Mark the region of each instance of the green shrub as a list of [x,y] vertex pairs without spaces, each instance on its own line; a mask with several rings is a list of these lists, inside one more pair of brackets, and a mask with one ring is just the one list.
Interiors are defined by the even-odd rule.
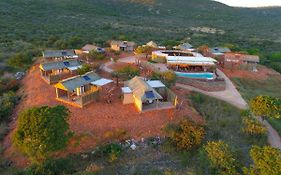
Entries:
[[280,175],[281,173],[281,152],[279,149],[268,146],[263,147],[253,146],[251,150],[250,151],[250,155],[253,161],[253,164],[249,167],[251,168],[244,168],[244,170],[245,174],[256,175]]
[[6,79],[1,79],[0,82],[0,95],[1,95],[6,92],[11,91],[17,91],[19,87],[19,82],[17,80],[13,79],[5,78]]
[[205,132],[203,127],[190,121],[186,120],[182,121],[181,120],[179,127],[175,128],[168,129],[168,136],[171,141],[178,149],[185,150],[189,150],[199,145],[204,137]]
[[139,76],[140,74],[140,70],[137,68],[131,66],[127,66],[122,68],[114,72],[115,75],[127,80],[134,78],[135,76]]
[[102,146],[98,148],[97,149],[95,155],[102,157],[107,157],[108,161],[111,162],[115,161],[120,155],[122,151],[122,148],[120,144],[114,143],[109,143],[111,144],[107,144]]
[[33,163],[40,163],[44,161],[50,157],[52,153],[56,151],[63,150],[67,145],[68,141],[72,135],[67,120],[69,116],[69,111],[65,106],[57,105],[59,106],[50,107],[46,106],[29,108],[20,113],[16,130],[13,136],[13,143],[21,152],[25,154],[30,158]]
[[176,80],[176,74],[172,71],[166,71],[164,72],[159,73],[157,72],[153,72],[151,79],[157,80],[161,80],[167,87],[169,87],[175,84]]
[[13,67],[23,69],[21,68],[27,69],[33,62],[33,58],[40,55],[40,54],[39,50],[26,50],[21,52],[20,52],[10,57],[7,63],[8,63],[8,65]]
[[262,135],[266,134],[267,131],[265,127],[255,118],[250,116],[251,117],[244,117],[242,121],[243,125],[243,129],[242,129],[246,134],[254,136],[258,135]]
[[[2,140],[7,133],[9,128],[8,127],[7,123],[3,122],[1,122],[0,125],[0,142]],[[1,155],[1,150],[0,153]]]
[[91,66],[87,64],[83,64],[82,67],[77,69],[78,74],[81,75],[85,74],[86,73],[91,71],[92,70]]
[[0,122],[8,119],[10,115],[11,115],[13,110],[15,106],[18,101],[19,98],[18,97],[15,93],[10,91],[11,92],[5,93],[0,97]]
[[97,60],[101,60],[105,59],[105,54],[104,53],[100,53],[94,50],[92,51],[90,51],[89,55],[88,55],[90,59]]
[[263,117],[276,118],[280,118],[281,116],[281,99],[276,97],[266,96],[260,95],[254,98],[250,101],[250,105],[251,109],[255,115]]
[[37,165],[39,164],[34,164],[29,167],[25,170],[25,174],[28,175],[54,175],[67,174],[71,174],[76,171],[73,168],[73,162],[72,162],[68,159],[49,159],[44,162],[44,163]]
[[236,175],[238,174],[237,169],[237,162],[232,152],[227,144],[221,141],[211,141],[213,142],[208,142],[207,145],[204,146],[204,148],[207,154],[208,158],[210,162],[211,167],[217,170],[218,172],[218,174],[225,175]]

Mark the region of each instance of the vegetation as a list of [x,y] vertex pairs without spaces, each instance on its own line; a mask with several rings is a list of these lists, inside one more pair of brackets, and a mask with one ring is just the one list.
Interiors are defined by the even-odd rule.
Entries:
[[[66,0],[58,1],[53,0],[45,1],[32,0],[27,2],[12,0],[4,0],[0,2],[0,10],[2,13],[2,17],[0,21],[2,30],[0,36],[0,60],[6,60],[17,53],[21,53],[29,49],[38,49],[40,50],[48,48],[64,49],[71,48],[80,48],[87,43],[96,43],[99,45],[105,46],[106,41],[112,39],[133,40],[139,43],[145,43],[148,41],[153,40],[169,48],[184,40],[190,42],[196,47],[205,44],[212,46],[222,46],[226,44],[230,45],[232,49],[248,51],[250,53],[258,53],[262,59],[262,63],[280,70],[279,44],[280,32],[280,10],[276,8],[248,9],[238,8],[231,8],[220,3],[204,0],[191,0],[187,3],[183,0],[174,2],[169,0],[153,1],[149,0],[149,2],[140,0],[135,1],[121,0],[107,0],[109,1],[97,0],[84,2],[75,0],[70,3]],[[206,26],[206,29],[223,32],[196,31],[196,27]],[[74,12],[78,9],[84,9],[78,14]],[[13,61],[13,65],[19,66],[18,61]],[[48,9],[41,10],[43,7],[51,7]],[[253,33],[252,28],[257,28]],[[28,65],[31,59],[27,59]],[[276,27],[271,27],[273,23]],[[139,20],[140,13],[142,18]],[[165,24],[162,22],[165,18]]]
[[231,146],[232,150],[235,154],[237,158],[237,161],[244,165],[248,164],[251,160],[248,154],[253,144],[262,146],[268,143],[265,136],[254,137],[250,137],[245,134],[241,129],[242,123],[241,111],[235,107],[231,105],[216,99],[197,93],[193,93],[190,97],[192,103],[196,110],[199,111],[206,121],[206,132],[204,140],[208,141],[219,140]]
[[86,74],[84,73],[90,72],[92,68],[91,67],[91,66],[87,64],[83,64],[82,67],[77,69],[78,74],[81,75]]
[[277,175],[281,174],[281,152],[279,149],[268,146],[263,147],[253,146],[253,147],[250,151],[251,158],[253,159],[253,164],[249,167],[251,168],[244,168],[245,174],[255,175],[253,174],[266,175]]
[[[258,80],[244,79],[236,78],[232,79],[234,82],[237,88],[245,99],[248,101],[260,95],[267,96],[275,97],[280,99],[281,97],[280,91],[281,83],[281,79],[277,76],[271,76],[271,77],[265,80]],[[270,123],[278,132],[281,136],[281,119],[269,118],[267,119]]]
[[96,156],[108,157],[107,158],[107,159],[109,162],[113,162],[113,161],[117,160],[117,159],[120,155],[122,151],[122,148],[120,144],[115,143],[112,143],[104,145],[102,147],[98,147],[98,149],[96,151]]
[[126,80],[132,79],[133,77],[141,75],[140,74],[140,70],[137,68],[131,66],[128,66],[121,68],[116,71],[113,73],[115,77],[120,77]]
[[29,167],[25,170],[24,169],[24,174],[29,175],[53,175],[66,174],[70,174],[74,172],[73,168],[70,167],[73,167],[73,161],[72,163],[70,159],[49,159],[47,160],[41,164],[34,164]]
[[234,153],[232,152],[227,144],[221,141],[211,141],[213,142],[208,142],[204,147],[204,149],[206,152],[211,165],[211,167],[215,168],[218,172],[218,174],[225,175],[237,175],[238,173],[237,168],[237,164],[238,164],[234,156]]
[[89,55],[88,55],[90,59],[95,60],[101,60],[105,59],[105,54],[103,53],[98,52],[94,50],[90,51]]
[[170,130],[168,134],[169,134],[169,137],[174,145],[179,149],[184,150],[189,150],[193,148],[199,146],[202,141],[204,137],[204,129],[203,127],[198,125],[191,121],[185,120],[183,121],[181,121],[179,128],[177,128],[174,130]]
[[5,93],[1,96],[0,97],[0,122],[7,121],[7,120],[11,114],[14,108],[18,101],[18,97],[17,96],[14,92],[10,91],[6,93]]
[[269,117],[276,118],[280,118],[281,116],[281,99],[273,97],[267,96],[263,96],[261,95],[256,97],[250,101],[250,106],[253,112],[256,116]]
[[9,65],[16,68],[25,68],[25,69],[29,68],[29,66],[33,63],[34,59],[34,57],[39,56],[39,51],[37,50],[26,50],[28,51],[24,51],[16,54],[10,57],[8,61],[8,65]]
[[160,80],[167,86],[169,87],[175,84],[176,80],[176,74],[172,71],[167,71],[163,72],[159,72],[161,73],[155,72],[154,71],[151,77],[151,79]]
[[69,124],[67,122],[67,118],[69,115],[68,109],[63,106],[58,106],[52,107],[45,106],[41,107],[36,107],[28,109],[22,112],[19,116],[18,125],[15,133],[13,136],[13,142],[16,147],[30,158],[32,162],[36,163],[41,162],[45,160],[50,157],[51,153],[65,148],[71,135],[69,128]]
[[135,53],[140,54],[145,54],[147,59],[148,55],[150,55],[152,53],[153,49],[152,47],[148,46],[141,46],[137,47],[137,49],[135,51]]
[[256,118],[252,117],[247,117],[243,118],[243,122],[242,120],[244,126],[243,130],[246,134],[254,136],[262,135],[266,134],[266,129]]

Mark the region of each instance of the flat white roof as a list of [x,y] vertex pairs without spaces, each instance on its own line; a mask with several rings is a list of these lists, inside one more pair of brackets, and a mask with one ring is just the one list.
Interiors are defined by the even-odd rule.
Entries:
[[168,56],[167,58],[167,62],[210,62],[215,63],[218,61],[214,59],[209,57],[192,57],[176,56]]
[[112,82],[113,82],[113,80],[105,79],[106,78],[101,78],[101,79],[91,82],[91,84],[98,86],[103,86]]
[[79,66],[67,67],[69,70],[73,71],[74,70],[78,70],[76,69],[83,67],[81,65]]
[[147,81],[148,84],[153,88],[167,87],[160,81],[158,80],[150,80],[152,81]]
[[125,87],[121,88],[123,93],[132,93],[132,90],[128,87]]

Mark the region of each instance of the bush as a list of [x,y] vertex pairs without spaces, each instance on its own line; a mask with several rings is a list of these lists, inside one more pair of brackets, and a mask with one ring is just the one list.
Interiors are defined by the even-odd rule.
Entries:
[[211,141],[213,142],[208,142],[207,145],[204,146],[204,150],[206,151],[211,167],[217,170],[218,172],[218,174],[227,175],[237,175],[237,162],[235,158],[234,157],[232,152],[227,144],[221,141]]
[[3,121],[7,120],[10,115],[11,115],[14,108],[19,99],[15,93],[10,91],[11,92],[5,93],[0,97],[0,122]]
[[166,72],[156,73],[158,72],[153,72],[151,79],[160,80],[168,87],[169,87],[175,84],[176,80],[176,74],[172,71],[164,71]]
[[[1,122],[3,123],[0,123],[0,142],[2,140],[7,133],[8,129],[9,129],[7,124],[5,122]],[[0,153],[1,155],[1,150]]]
[[254,114],[258,116],[265,117],[276,118],[280,118],[281,116],[281,99],[275,97],[267,96],[263,96],[261,95],[256,97],[250,101],[250,106]]
[[94,50],[92,51],[90,51],[89,55],[88,55],[90,59],[97,60],[101,60],[105,59],[105,57],[104,53],[100,53]]
[[140,73],[139,69],[131,66],[127,66],[122,68],[114,72],[115,76],[117,76],[122,77],[122,78],[127,80],[131,79],[136,76],[139,76],[140,74]]
[[281,173],[281,152],[279,149],[268,146],[263,147],[253,146],[251,150],[250,151],[250,155],[253,160],[253,163],[250,168],[244,168],[244,170],[245,174],[249,174],[267,175],[280,175]]
[[21,152],[25,154],[30,158],[33,163],[40,163],[44,161],[51,156],[51,153],[64,149],[67,145],[68,141],[72,134],[69,128],[69,124],[67,123],[67,119],[69,115],[69,111],[66,107],[58,105],[59,106],[51,107],[46,106],[38,107],[34,107],[26,110],[20,113],[16,130],[13,136],[13,143]]
[[48,159],[43,164],[37,165],[39,164],[34,164],[29,167],[25,170],[25,174],[28,175],[53,175],[66,174],[70,174],[76,171],[72,169],[73,165],[72,165],[73,163],[68,159]]
[[23,51],[16,54],[9,58],[8,63],[8,65],[13,67],[22,69],[23,68],[27,69],[33,62],[33,58],[40,55],[40,54],[39,50],[26,50],[28,51]]
[[250,116],[248,117],[243,118],[242,122],[244,127],[243,127],[242,131],[249,135],[262,135],[266,134],[266,128],[255,118]]
[[114,143],[109,143],[111,144],[107,144],[102,146],[98,148],[97,149],[95,154],[98,156],[103,157],[107,157],[109,162],[113,162],[114,161],[119,157],[122,151],[122,148],[120,144]]
[[92,67],[87,64],[83,64],[82,67],[77,69],[78,74],[81,75],[86,74],[84,73],[90,72],[92,68],[90,68]]
[[0,95],[1,95],[6,92],[10,91],[14,91],[18,90],[19,86],[19,82],[17,80],[13,79],[1,79],[0,82]]
[[176,128],[168,130],[168,134],[170,139],[175,146],[179,149],[184,150],[189,150],[199,145],[201,142],[205,134],[204,129],[202,126],[198,125],[193,122],[186,120],[180,122],[180,126]]

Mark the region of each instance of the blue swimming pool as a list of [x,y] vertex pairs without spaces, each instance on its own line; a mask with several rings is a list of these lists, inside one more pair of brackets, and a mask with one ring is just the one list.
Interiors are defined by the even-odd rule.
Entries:
[[214,79],[214,74],[212,73],[204,73],[206,72],[202,73],[189,73],[179,72],[175,72],[177,76],[190,78],[197,79],[207,79],[209,80]]

